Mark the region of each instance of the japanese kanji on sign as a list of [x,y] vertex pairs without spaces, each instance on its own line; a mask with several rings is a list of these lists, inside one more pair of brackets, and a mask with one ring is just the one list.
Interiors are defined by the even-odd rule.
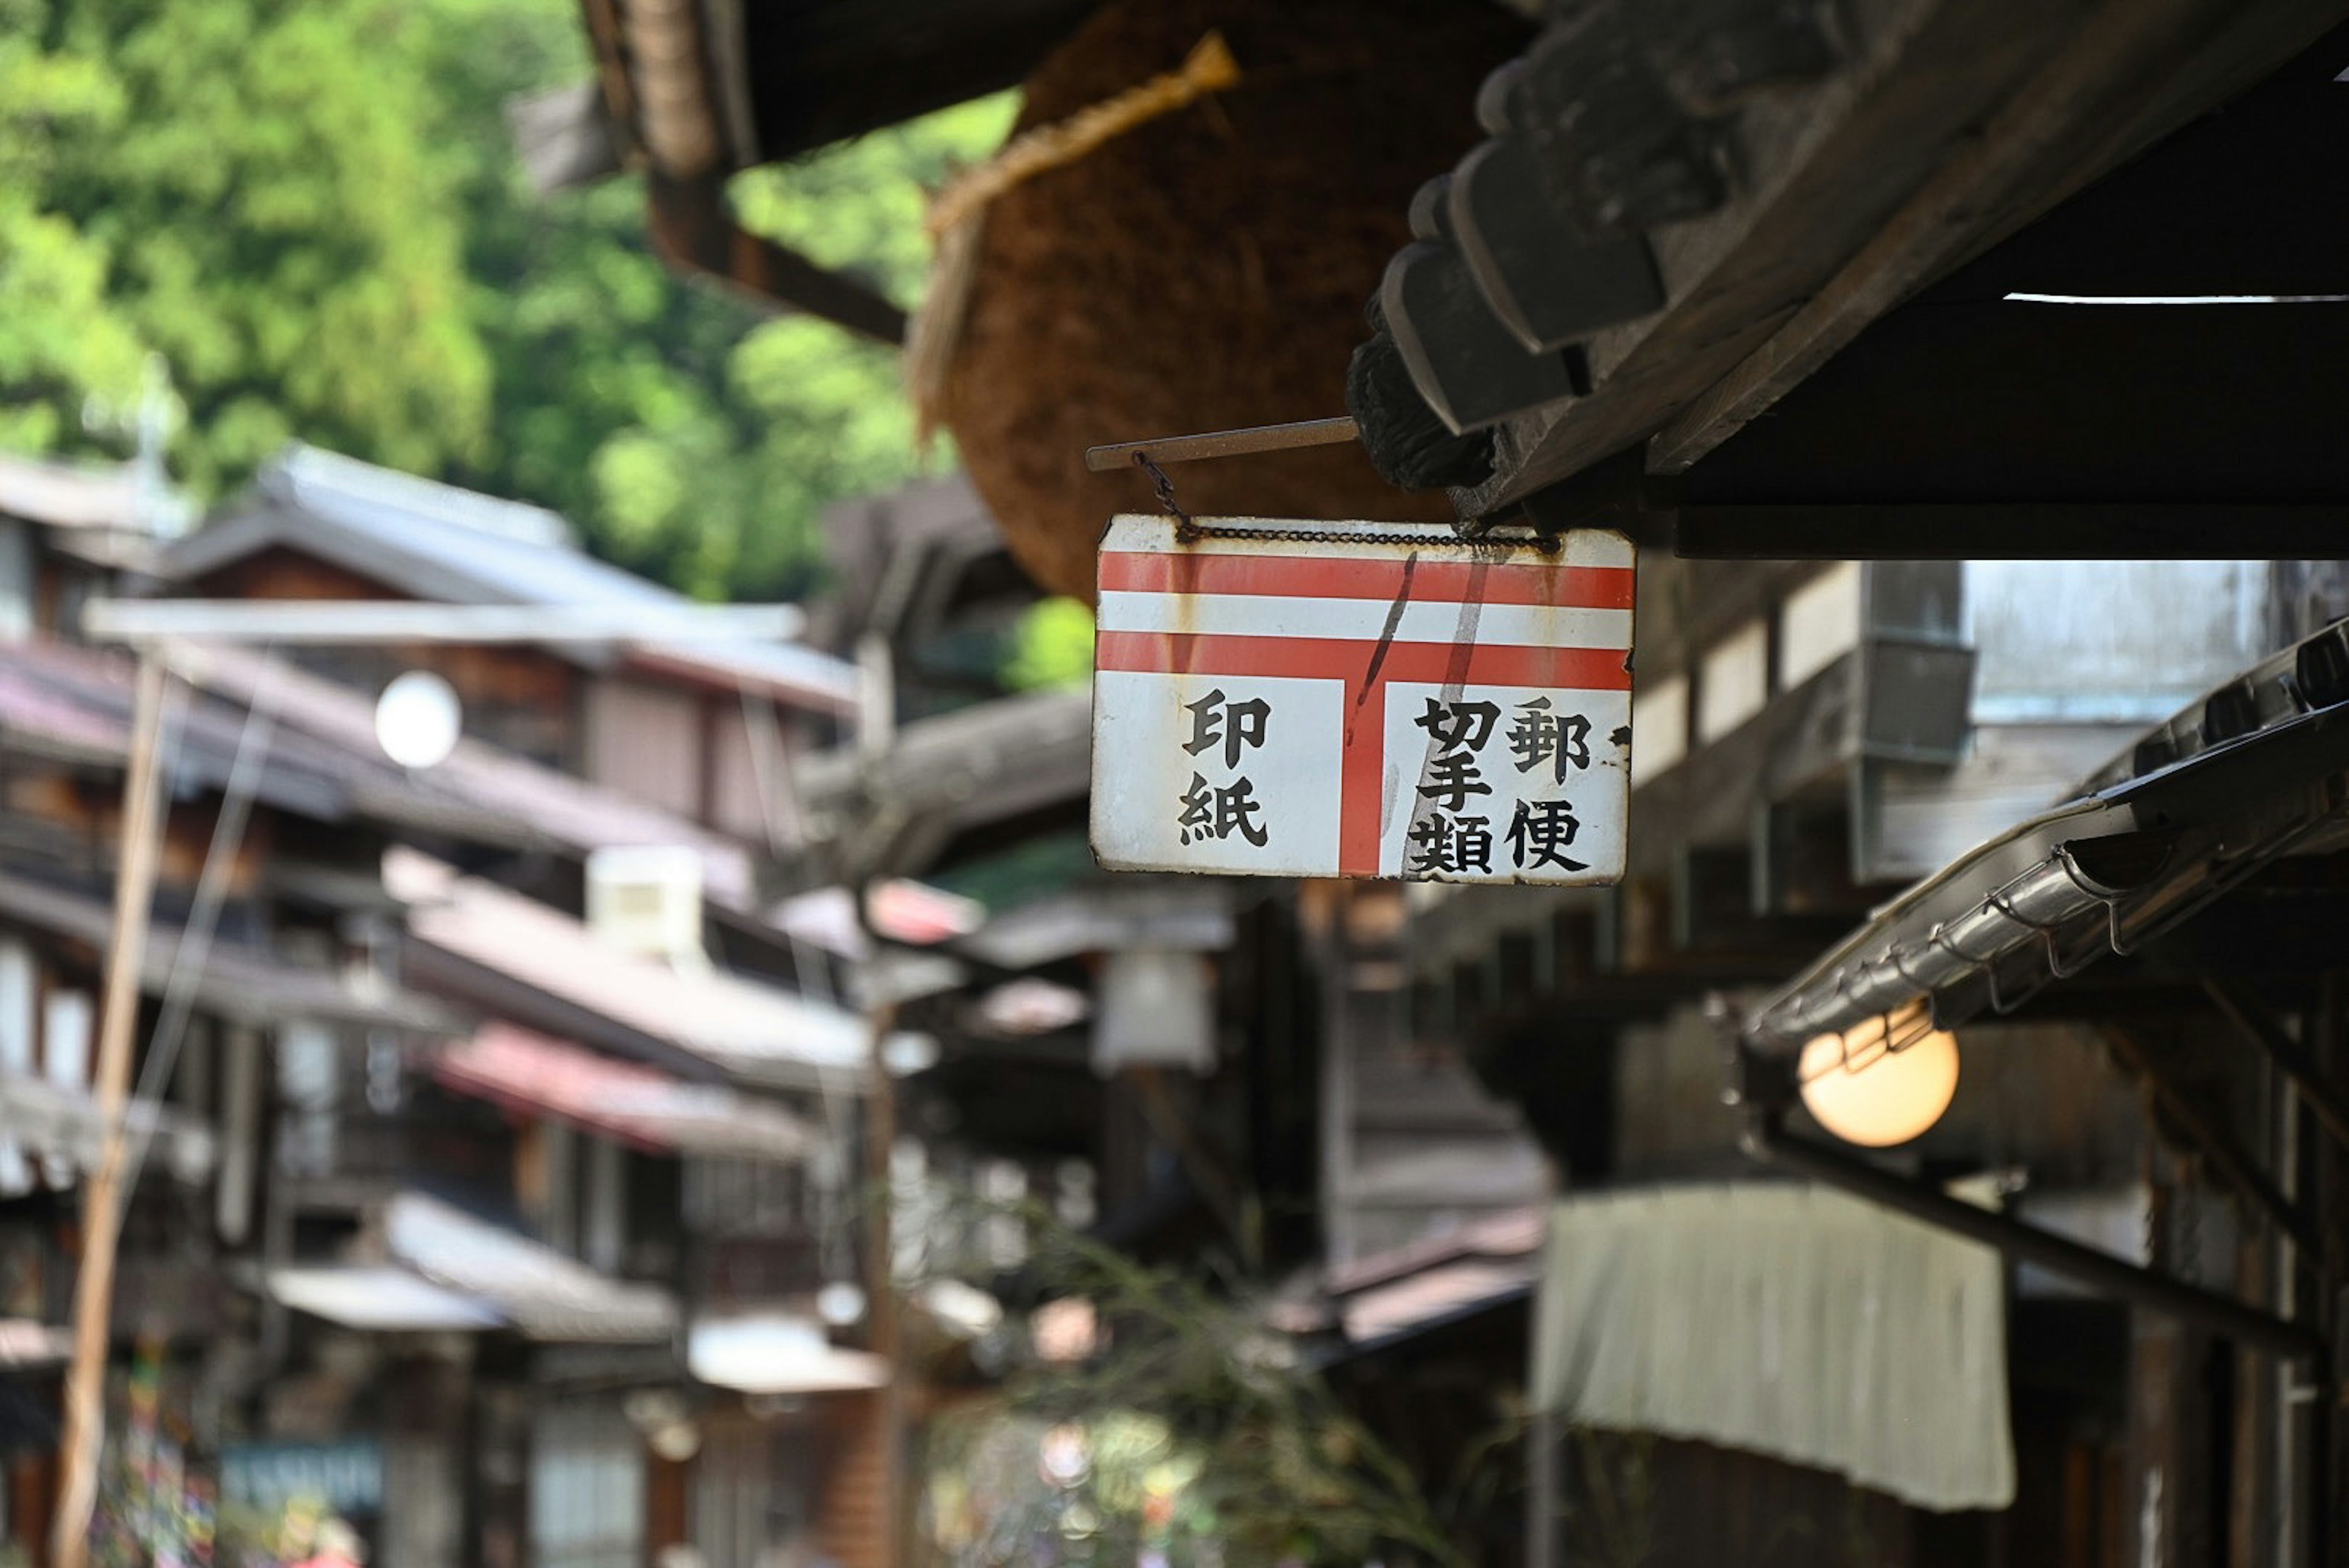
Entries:
[[1092,846],[1104,867],[1259,875],[1590,884],[1620,878],[1629,792],[1633,549],[1619,534],[1576,531],[1547,554],[1533,543],[1465,542],[1445,527],[1202,520],[1198,537],[1180,541],[1174,518],[1124,515],[1112,522],[1101,552],[1094,694]]

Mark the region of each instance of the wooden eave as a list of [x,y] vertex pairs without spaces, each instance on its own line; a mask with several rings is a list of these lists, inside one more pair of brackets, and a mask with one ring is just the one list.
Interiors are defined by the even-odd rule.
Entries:
[[641,170],[647,179],[648,230],[656,251],[678,272],[707,277],[764,305],[795,307],[862,336],[893,344],[903,340],[905,312],[861,279],[826,267],[742,228],[733,218],[725,190],[730,175],[763,160],[742,40],[747,17],[717,0],[580,0],[605,106],[626,163]]
[[[2349,395],[2349,175],[2315,150],[2349,137],[2348,28],[2217,113],[2209,115],[1872,324],[1762,417],[1685,470],[1672,500],[1681,547],[1704,553],[1811,556],[1965,553],[1982,558],[2085,556],[2333,558],[2349,523],[2349,456],[2333,415]],[[2062,303],[2070,300],[2201,300],[2176,305]]]
[[[1454,498],[1464,517],[1501,516],[1546,492],[1572,495],[1637,451],[1650,511],[1667,512],[1681,495],[1730,504],[1723,472],[1754,469],[1789,425],[1802,431],[1780,466],[1857,491],[1862,471],[1879,478],[1868,503],[1943,501],[1904,468],[1899,437],[1938,432],[1947,459],[1988,482],[2019,428],[2056,450],[2085,493],[2015,495],[2013,500],[2210,499],[2165,482],[2181,460],[2168,424],[2141,418],[2137,443],[2107,440],[2122,418],[2075,419],[2097,397],[2136,414],[2163,389],[2207,402],[2243,389],[2193,384],[2200,366],[2272,374],[2292,396],[2259,401],[2261,415],[2318,386],[2336,388],[2340,356],[2320,356],[2305,314],[2288,326],[2247,310],[2222,323],[2113,310],[2108,320],[2022,318],[2003,298],[1959,297],[2002,265],[2060,254],[2079,292],[2129,292],[2111,281],[2233,268],[2226,293],[2291,292],[2264,281],[2326,259],[2337,292],[2341,175],[2323,151],[2349,124],[2349,87],[2332,82],[2349,58],[2342,0],[2166,0],[2129,5],[1967,7],[1898,0],[1861,9],[1868,43],[1841,71],[1813,86],[1764,93],[1735,111],[1731,195],[1716,211],[1648,234],[1666,291],[1661,310],[1596,331],[1582,344],[1588,393],[1518,413],[1495,426],[1495,474]],[[2279,130],[2329,116],[2335,130],[2285,161],[2209,166],[2209,148]],[[2176,194],[2148,206],[2147,192],[2193,184],[2226,212],[2209,220]],[[2141,465],[2133,485],[2089,484],[2077,464]],[[2280,504],[2349,498],[2327,478],[2326,495],[2223,496]],[[2286,419],[2260,447],[2298,445],[2305,433]],[[2042,334],[2025,357],[2000,334]],[[2089,188],[2115,170],[2125,198]],[[2256,415],[2220,410],[2231,436]],[[1885,365],[1898,359],[1902,385],[1889,397]],[[2304,101],[2319,78],[2338,101]]]

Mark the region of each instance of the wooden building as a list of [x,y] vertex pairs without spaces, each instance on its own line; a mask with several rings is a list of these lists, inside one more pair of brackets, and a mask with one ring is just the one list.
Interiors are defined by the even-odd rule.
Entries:
[[[431,669],[448,679],[464,705],[470,734],[740,840],[759,844],[785,833],[761,779],[779,776],[794,747],[830,740],[854,704],[852,668],[805,646],[780,643],[755,646],[455,647],[305,650],[307,664],[348,684],[377,690],[404,669]],[[176,596],[250,599],[406,600],[449,604],[680,607],[682,597],[585,555],[556,514],[297,446],[264,469],[251,488],[200,530],[162,548],[152,567]]]
[[[304,1498],[346,1514],[384,1563],[627,1563],[709,1540],[716,1563],[813,1538],[850,1568],[875,1563],[874,1361],[817,1321],[818,1290],[863,1268],[851,1158],[870,1053],[863,1020],[826,1000],[845,978],[765,919],[778,877],[767,799],[748,838],[559,771],[476,734],[430,770],[402,769],[378,750],[372,691],[235,648],[181,648],[166,745],[172,788],[146,980],[133,1131],[152,1152],[129,1214],[117,1289],[113,1420],[99,1529],[128,1552],[179,1550],[185,1531],[219,1527],[240,1540]],[[73,599],[160,572],[159,542],[126,512],[105,550],[85,538],[84,491],[43,472],[7,490],[26,591],[0,653],[0,1226],[11,1311],[56,1324],[73,1282],[74,1191],[101,1130],[87,1087],[131,707],[128,661],[67,642]],[[609,671],[723,717],[696,686],[742,690],[793,724],[834,711],[836,663],[800,649],[637,651]],[[330,464],[346,513],[402,545],[435,535],[478,571],[502,546],[472,514],[497,504]],[[40,1562],[54,1476],[47,1340],[14,1353],[27,1417],[9,1434],[8,1534]],[[688,940],[675,950],[596,909],[598,865],[649,851],[690,863]],[[575,572],[610,594],[667,598],[542,538],[515,547]],[[558,734],[575,715],[524,680],[536,711],[487,711],[482,727]],[[537,671],[580,700],[598,666],[532,652]],[[490,589],[442,577],[429,591],[473,603]]]

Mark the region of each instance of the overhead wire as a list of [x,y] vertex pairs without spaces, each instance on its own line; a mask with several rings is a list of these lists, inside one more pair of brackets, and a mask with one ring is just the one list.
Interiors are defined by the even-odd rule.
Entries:
[[[124,1174],[117,1198],[126,1210],[161,1121],[163,1103],[185,1039],[199,985],[209,963],[217,925],[274,735],[276,683],[280,666],[270,659],[247,700],[246,712],[189,913],[167,971],[161,1002],[134,1092],[125,1104],[126,1117],[133,1106],[153,1107],[143,1127],[128,1128]],[[167,709],[164,735],[171,737],[172,716]]]

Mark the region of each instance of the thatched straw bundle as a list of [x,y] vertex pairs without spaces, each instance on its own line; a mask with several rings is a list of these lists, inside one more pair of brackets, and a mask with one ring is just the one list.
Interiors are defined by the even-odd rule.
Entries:
[[[1527,25],[1487,0],[1114,0],[1049,58],[1028,81],[1019,131],[1059,122],[1175,67],[1209,31],[1221,31],[1239,65],[1237,85],[1143,124],[999,195],[983,213],[942,409],[971,475],[1028,568],[1050,590],[1092,597],[1098,537],[1111,514],[1154,504],[1140,475],[1087,473],[1081,450],[1094,443],[1342,413],[1347,361],[1385,263],[1409,238],[1404,213],[1413,192],[1475,141],[1473,99],[1484,75],[1526,45]],[[1443,497],[1392,489],[1352,446],[1195,463],[1171,471],[1182,503],[1193,513],[1335,519],[1449,517]]]

